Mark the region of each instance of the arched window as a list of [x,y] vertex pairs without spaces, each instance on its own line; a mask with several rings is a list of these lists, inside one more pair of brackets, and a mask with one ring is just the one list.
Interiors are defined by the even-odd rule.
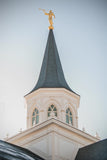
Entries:
[[32,126],[34,126],[34,125],[39,123],[39,113],[38,109],[35,108],[32,114]]
[[57,108],[52,104],[48,109],[48,117],[52,116],[50,117],[52,117],[56,116],[57,118]]
[[72,114],[70,109],[68,109],[70,108],[66,109],[66,123],[70,124],[74,123],[72,121]]

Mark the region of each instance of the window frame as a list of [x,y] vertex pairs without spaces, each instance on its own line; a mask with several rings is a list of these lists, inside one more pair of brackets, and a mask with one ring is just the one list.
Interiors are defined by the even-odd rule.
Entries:
[[[34,126],[39,123],[39,110],[36,108],[35,107],[32,113],[32,121],[31,119],[32,123],[32,126]],[[33,119],[34,119],[34,120],[33,121]]]
[[[66,110],[66,123],[69,124],[73,125],[73,115],[71,110],[69,106]],[[68,112],[68,113],[67,114],[67,112]]]
[[52,104],[48,107],[47,112],[47,116],[48,118],[52,117],[51,114],[52,113],[54,113],[53,117],[57,117],[56,118],[58,117],[58,112],[57,107],[53,104]]

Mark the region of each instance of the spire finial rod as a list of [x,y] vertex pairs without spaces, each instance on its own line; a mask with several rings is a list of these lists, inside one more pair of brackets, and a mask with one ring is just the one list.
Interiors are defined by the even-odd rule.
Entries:
[[53,18],[52,20],[53,16],[55,19],[55,16],[53,12],[52,11],[51,9],[48,14],[45,10],[46,9],[42,9],[40,8],[38,9],[43,11],[45,15],[48,15],[48,19],[50,24],[49,29],[54,29],[53,24]]

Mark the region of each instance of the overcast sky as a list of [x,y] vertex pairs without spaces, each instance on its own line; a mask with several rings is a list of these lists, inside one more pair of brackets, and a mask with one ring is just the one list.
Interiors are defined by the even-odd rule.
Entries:
[[49,24],[47,16],[42,13],[38,8],[46,9],[47,13],[51,8],[56,17],[54,21],[54,34],[65,77],[70,87],[81,96],[79,112],[79,129],[85,128],[87,133],[95,135],[96,130],[101,138],[107,138],[107,1],[105,0],[52,0],[0,0],[0,139],[5,138],[7,133],[11,136],[19,132],[21,127],[24,131],[26,128],[26,109],[24,106],[24,96],[32,90],[36,83],[38,78],[41,65],[47,40],[49,30],[48,29]]

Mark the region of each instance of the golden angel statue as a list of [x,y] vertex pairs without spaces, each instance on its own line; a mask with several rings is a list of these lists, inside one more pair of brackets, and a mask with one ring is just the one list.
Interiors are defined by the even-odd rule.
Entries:
[[52,18],[54,17],[55,19],[55,16],[53,12],[52,11],[51,9],[49,12],[50,13],[45,13],[47,12],[43,9],[39,9],[43,11],[45,15],[48,15],[48,19],[50,24],[49,29],[54,29],[53,25],[53,21]]

